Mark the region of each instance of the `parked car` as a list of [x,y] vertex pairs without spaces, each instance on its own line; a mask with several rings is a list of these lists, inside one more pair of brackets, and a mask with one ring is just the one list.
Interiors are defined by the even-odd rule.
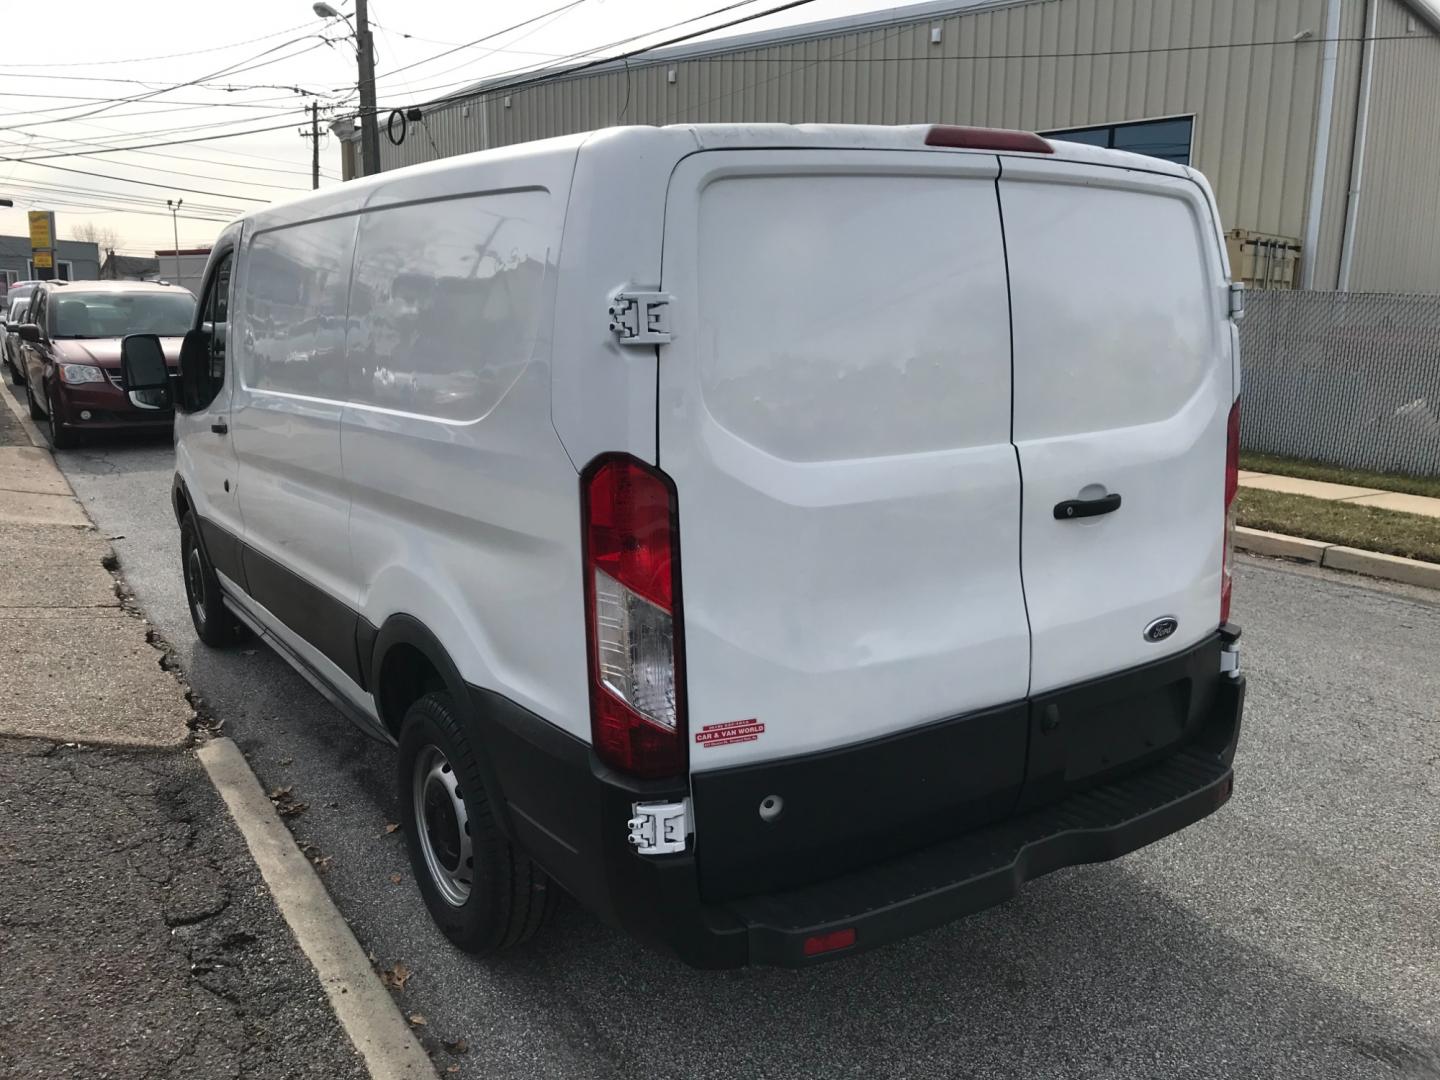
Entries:
[[19,326],[27,398],[32,419],[47,419],[52,446],[63,448],[74,445],[83,433],[151,428],[167,430],[174,421],[170,403],[150,404],[142,396],[128,392],[120,370],[121,339],[132,333],[152,333],[162,338],[171,369],[177,365],[181,340],[191,321],[195,306],[194,296],[183,288],[155,283],[112,281],[76,283],[62,289],[47,281],[33,295],[25,322]]
[[[1125,854],[1205,817],[1229,799],[1244,692],[1230,610],[1229,556],[1238,449],[1236,315],[1215,203],[1201,174],[1161,160],[1009,132],[946,127],[704,126],[618,129],[505,148],[381,174],[249,215],[220,235],[181,355],[173,497],[194,630],[217,648],[256,632],[374,737],[395,745],[404,831],[423,901],[453,943],[482,955],[529,938],[564,890],[612,921],[700,966],[804,965],[867,949],[1000,902],[1037,874]],[[168,393],[163,342],[142,335],[125,339],[125,377],[132,389]],[[1134,237],[1158,255],[1135,274]]]
[[[24,380],[20,354],[18,328],[10,329],[8,323],[22,321],[17,316],[16,305],[27,302],[44,282],[27,280],[17,282],[9,286],[5,296],[5,308],[7,313],[7,325],[3,350],[5,363],[9,367],[13,382],[17,385],[22,385]],[[61,286],[68,284],[61,280],[49,283]]]
[[8,305],[3,346],[4,361],[14,385],[19,386],[24,384],[24,372],[20,349],[19,325],[24,321],[29,305],[29,297],[20,297],[12,300]]

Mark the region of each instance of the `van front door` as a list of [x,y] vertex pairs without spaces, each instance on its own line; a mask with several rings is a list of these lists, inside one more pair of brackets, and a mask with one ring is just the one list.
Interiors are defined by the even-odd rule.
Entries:
[[203,356],[187,357],[179,388],[175,424],[177,460],[208,556],[217,572],[229,581],[232,592],[244,587],[240,540],[244,532],[239,511],[239,468],[229,428],[234,379],[229,364],[227,346],[235,245],[241,231],[237,228],[224,233],[211,258],[197,310],[196,326],[204,332]]

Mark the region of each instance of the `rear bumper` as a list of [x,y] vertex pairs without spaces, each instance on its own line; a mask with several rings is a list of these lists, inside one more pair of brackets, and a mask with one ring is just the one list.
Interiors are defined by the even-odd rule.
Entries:
[[[1206,817],[1228,801],[1233,783],[1231,764],[1238,740],[1246,684],[1216,672],[1204,695],[1204,712],[1183,742],[1158,760],[1146,759],[1117,777],[1080,786],[1039,806],[1018,802],[1023,809],[952,837],[797,887],[717,901],[703,899],[695,842],[685,854],[641,857],[629,846],[627,825],[633,802],[680,800],[691,793],[686,785],[635,781],[615,773],[593,758],[585,744],[492,693],[472,691],[495,778],[503,792],[505,828],[561,885],[602,916],[640,937],[668,947],[693,966],[720,969],[755,964],[803,966],[879,946],[998,904],[1017,893],[1023,883],[1062,867],[1108,860],[1127,854]],[[807,956],[806,941],[853,930],[853,946]],[[701,822],[697,843],[705,844],[706,825]]]

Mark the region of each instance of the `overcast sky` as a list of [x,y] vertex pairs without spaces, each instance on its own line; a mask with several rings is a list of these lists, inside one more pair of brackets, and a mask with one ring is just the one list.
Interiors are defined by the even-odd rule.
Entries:
[[[181,247],[207,246],[225,221],[264,203],[292,197],[310,188],[310,142],[299,134],[311,99],[320,100],[323,118],[354,104],[355,56],[346,26],[314,16],[310,0],[251,0],[222,4],[198,0],[70,0],[27,9],[26,17],[6,20],[0,82],[0,195],[14,200],[15,209],[0,209],[0,233],[25,236],[27,209],[54,209],[62,240],[87,222],[114,232],[121,253],[143,255],[172,246],[172,222],[165,199],[184,199],[177,223]],[[543,64],[715,11],[735,0],[512,0],[504,5],[441,0],[370,0],[381,108],[452,92],[472,80]],[[738,27],[732,33],[905,5],[902,0],[813,0],[790,11]],[[729,12],[671,30],[666,37],[776,6],[782,0],[753,0]],[[322,185],[339,183],[338,147],[329,132],[322,135]],[[476,45],[457,47],[530,19],[535,20]],[[177,142],[232,132],[248,133],[215,141]],[[116,146],[144,146],[144,150],[92,153]],[[353,0],[333,4],[352,12]]]

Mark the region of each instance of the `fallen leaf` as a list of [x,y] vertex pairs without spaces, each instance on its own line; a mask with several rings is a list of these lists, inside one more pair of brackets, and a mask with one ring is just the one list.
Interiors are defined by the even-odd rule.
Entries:
[[287,758],[283,758],[278,761],[278,764],[283,767],[293,764],[293,758]]
[[468,1052],[468,1042],[463,1038],[452,1041],[443,1041],[442,1044],[447,1051],[453,1054],[458,1055],[464,1054]]
[[252,656],[256,655],[256,650],[250,649],[248,650],[243,650],[242,655],[248,656]]
[[398,830],[401,826],[396,823],[386,823],[384,827],[384,834],[387,835],[392,834]]
[[428,1023],[425,1017],[421,1014],[411,1014],[408,1018],[410,1023],[415,1026],[427,1026]]
[[270,792],[269,797],[272,801],[276,801],[290,798],[292,788],[290,785],[282,788],[277,788]]
[[317,868],[322,871],[328,870],[329,865],[333,860],[333,856],[327,855],[314,857],[313,856],[312,861]]
[[292,802],[278,807],[278,813],[282,818],[286,818],[296,816],[308,809],[308,804],[301,802]]
[[397,873],[392,873],[389,877],[390,882],[395,885],[399,885],[403,879],[401,874]]
[[460,1070],[460,1065],[451,1065],[446,1070],[448,1074],[457,1074]]
[[403,991],[406,983],[410,978],[412,974],[403,962],[398,962],[391,968],[381,972],[381,978],[382,984],[389,988],[399,991]]

